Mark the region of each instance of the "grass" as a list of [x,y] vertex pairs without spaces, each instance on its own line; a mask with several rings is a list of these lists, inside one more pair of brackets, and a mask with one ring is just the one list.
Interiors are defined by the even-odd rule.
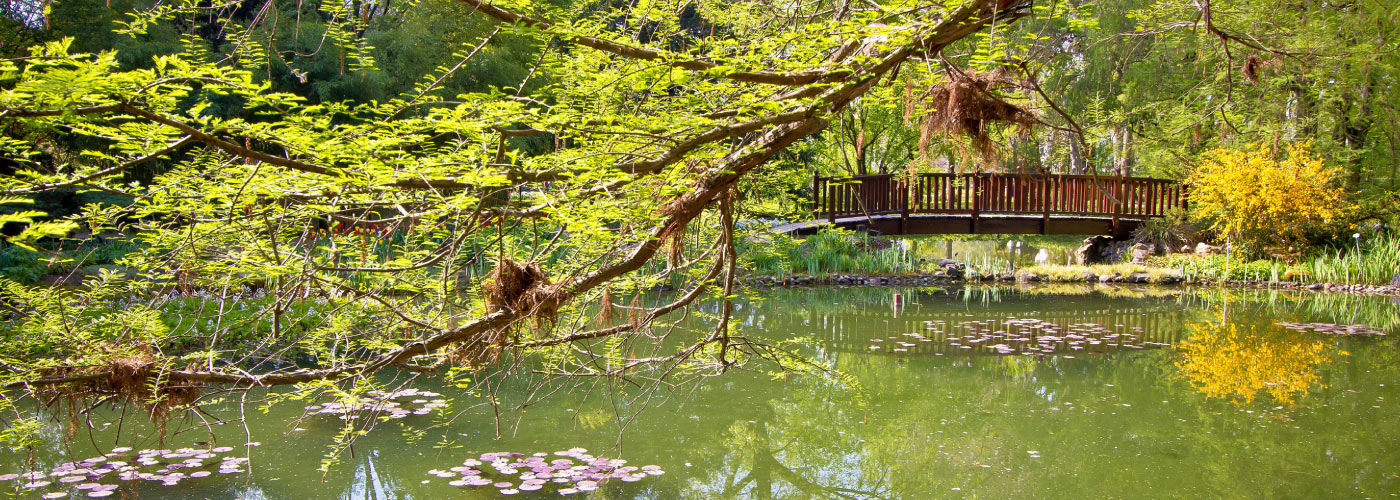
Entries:
[[1265,259],[1247,261],[1233,256],[1219,255],[1202,256],[1191,254],[1173,254],[1165,256],[1152,258],[1148,262],[1154,266],[1175,270],[1188,281],[1209,280],[1238,280],[1275,282],[1292,281],[1303,281],[1307,274],[1296,267],[1281,261]]
[[1068,265],[1036,265],[1023,268],[1024,272],[1040,275],[1046,280],[1053,281],[1083,281],[1085,273],[1092,273],[1099,276],[1118,274],[1125,277],[1137,273],[1148,273],[1150,282],[1157,282],[1166,276],[1182,277],[1181,273],[1174,269],[1153,266],[1119,263],[1117,264]]

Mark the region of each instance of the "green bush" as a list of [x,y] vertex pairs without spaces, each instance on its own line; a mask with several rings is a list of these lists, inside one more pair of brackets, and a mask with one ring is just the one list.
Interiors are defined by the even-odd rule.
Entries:
[[95,239],[85,240],[70,248],[51,249],[47,251],[31,251],[18,246],[0,243],[0,276],[21,283],[34,283],[48,275],[68,273],[76,269],[91,266],[112,264],[117,262],[128,254],[139,250],[139,246],[129,240],[122,238],[106,238],[100,241]]
[[11,280],[22,283],[32,283],[39,280],[48,273],[48,264],[42,260],[43,255],[14,245],[4,244],[4,248],[0,248],[0,274]]

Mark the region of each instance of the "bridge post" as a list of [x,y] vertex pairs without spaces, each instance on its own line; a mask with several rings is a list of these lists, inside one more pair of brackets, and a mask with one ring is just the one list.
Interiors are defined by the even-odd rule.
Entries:
[[839,184],[833,183],[825,183],[825,187],[827,191],[827,208],[828,222],[834,226],[836,222],[836,191]]
[[1055,178],[1050,176],[1044,176],[1042,184],[1041,201],[1043,212],[1041,230],[1041,234],[1048,234],[1048,228],[1050,217],[1050,209],[1052,201],[1056,196],[1058,184],[1051,186]]
[[971,234],[978,234],[979,213],[982,197],[982,189],[979,181],[981,174],[973,174],[968,177],[971,187],[973,197],[971,211]]
[[910,212],[909,199],[909,193],[910,187],[907,182],[908,176],[905,176],[906,180],[902,180],[897,183],[898,189],[898,196],[901,206],[901,217],[899,226],[900,234],[907,234],[907,224]]
[[1111,225],[1112,237],[1117,238],[1120,232],[1120,217],[1124,203],[1124,180],[1120,172],[1119,176],[1115,179],[1113,207]]

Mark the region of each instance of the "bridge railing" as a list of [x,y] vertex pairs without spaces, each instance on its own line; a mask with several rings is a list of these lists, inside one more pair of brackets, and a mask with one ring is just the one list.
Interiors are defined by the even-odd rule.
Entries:
[[1136,219],[1164,216],[1172,209],[1186,206],[1185,189],[1179,182],[1152,178],[1073,175],[924,173],[911,178],[887,174],[844,177],[814,177],[814,214],[834,222],[837,218],[868,215],[955,214],[1017,214],[1095,216]]

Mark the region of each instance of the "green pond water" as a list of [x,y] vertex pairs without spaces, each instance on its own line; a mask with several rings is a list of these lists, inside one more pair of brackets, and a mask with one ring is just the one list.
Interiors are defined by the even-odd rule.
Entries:
[[[44,444],[32,453],[0,450],[0,472],[50,471],[64,462],[96,457],[118,447],[135,448],[106,459],[132,462],[141,449],[228,446],[219,456],[248,458],[232,472],[185,479],[169,487],[157,481],[117,481],[110,474],[96,483],[120,485],[111,498],[312,499],[384,499],[502,498],[496,487],[457,487],[428,471],[448,469],[487,452],[550,453],[584,447],[592,455],[626,459],[631,466],[658,465],[664,473],[632,482],[609,480],[576,498],[676,498],[1389,498],[1400,492],[1400,306],[1391,298],[1178,289],[1060,286],[1034,288],[804,289],[763,291],[763,300],[740,302],[735,314],[746,336],[783,344],[840,372],[827,376],[777,373],[771,362],[713,377],[675,376],[658,385],[647,377],[540,381],[528,366],[486,376],[507,376],[495,409],[433,378],[399,374],[396,381],[446,400],[449,407],[380,424],[361,437],[327,472],[317,471],[341,428],[336,416],[306,412],[312,401],[290,401],[264,407],[255,391],[244,405],[212,404],[206,413],[169,421],[163,444],[138,410],[100,408],[72,421],[58,417],[46,421]],[[1386,336],[1342,336],[1279,323],[1366,324]],[[82,499],[92,490],[58,489],[59,483],[25,491],[21,479],[0,483],[3,494],[27,499],[61,491]],[[549,482],[537,491],[520,491],[515,498],[558,498],[560,485]],[[653,355],[639,344],[637,356]]]

